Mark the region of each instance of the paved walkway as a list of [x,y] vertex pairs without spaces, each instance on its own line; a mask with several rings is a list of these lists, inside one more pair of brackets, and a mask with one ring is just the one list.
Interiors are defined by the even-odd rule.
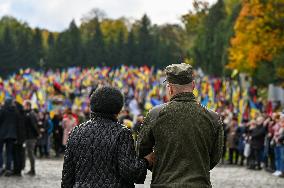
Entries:
[[[279,188],[284,187],[284,178],[277,178],[268,173],[264,171],[251,171],[244,168],[235,167],[229,166],[220,166],[222,167],[217,167],[212,171],[211,176],[213,187],[220,188]],[[37,168],[38,176],[32,177],[24,176],[20,178],[12,178],[0,177],[0,188],[56,188],[60,187],[60,182],[62,166],[62,160],[37,160]],[[140,188],[149,187],[151,176],[152,175],[148,174],[147,185],[138,185],[135,187]],[[26,164],[29,165],[29,163]]]

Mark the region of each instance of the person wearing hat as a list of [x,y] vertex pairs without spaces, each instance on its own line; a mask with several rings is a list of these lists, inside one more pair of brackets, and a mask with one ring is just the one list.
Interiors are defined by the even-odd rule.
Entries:
[[133,139],[130,130],[118,123],[117,117],[123,106],[124,100],[122,93],[118,90],[112,87],[102,87],[95,90],[92,94],[90,98],[91,116],[90,120],[74,128],[68,139],[64,160],[61,188],[84,187],[100,188],[104,187],[113,188],[134,188],[134,183],[139,183],[145,180],[148,169],[152,164],[154,154],[148,154],[145,158],[139,159],[135,152]]
[[223,130],[222,121],[218,114],[203,107],[197,102],[193,93],[195,85],[193,77],[193,70],[191,66],[183,63],[184,64],[173,64],[165,68],[166,75],[167,89],[170,99],[168,103],[160,105],[152,109],[145,118],[143,127],[138,139],[138,148],[139,156],[142,157],[154,151],[155,155],[155,160],[152,171],[152,178],[151,187],[173,187],[177,188],[182,187],[211,187],[210,176],[210,170],[214,168],[218,163],[222,155],[223,145]]

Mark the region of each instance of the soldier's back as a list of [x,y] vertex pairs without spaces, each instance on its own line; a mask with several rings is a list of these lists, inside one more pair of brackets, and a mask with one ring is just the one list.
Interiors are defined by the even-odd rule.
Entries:
[[216,161],[212,161],[212,155],[214,155],[215,151],[211,151],[216,147],[216,139],[220,125],[218,122],[218,115],[209,111],[196,102],[192,93],[185,93],[175,97],[168,103],[159,107],[159,111],[155,109],[152,111],[156,111],[156,119],[152,129],[153,135],[155,142],[156,163],[153,169],[152,187],[210,187],[210,170]]

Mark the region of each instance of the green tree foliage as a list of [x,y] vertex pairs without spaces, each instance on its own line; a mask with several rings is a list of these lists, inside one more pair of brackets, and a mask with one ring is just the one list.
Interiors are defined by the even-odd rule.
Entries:
[[53,33],[49,33],[48,36],[47,43],[48,47],[47,51],[47,55],[46,59],[48,67],[50,65],[51,65],[54,60],[55,44],[56,44],[55,42],[55,38]]
[[126,44],[126,53],[125,51],[126,55],[126,64],[132,65],[130,64],[135,64],[137,56],[136,57],[137,46],[135,37],[134,32],[135,32],[132,28],[128,35],[128,38]]
[[196,40],[196,42],[193,48],[193,56],[195,61],[197,65],[210,74],[221,76],[223,72],[222,58],[222,54],[224,50],[224,35],[223,31],[224,27],[224,20],[226,17],[225,13],[225,9],[223,0],[218,0],[218,2],[209,9],[209,13],[204,19],[204,25]]
[[79,65],[82,61],[82,48],[80,31],[76,24],[74,20],[70,23],[69,29],[67,31],[67,42],[68,42],[66,46],[66,54],[65,54],[67,57],[65,64],[70,66],[74,66]]
[[[255,38],[263,44],[263,49],[272,50],[276,47],[267,47],[266,41],[249,34],[246,23],[242,22],[241,17],[250,24],[256,19],[251,19],[250,14],[255,15],[255,11],[247,11],[249,7],[256,8],[260,6],[253,6],[252,1],[244,0],[219,0],[211,6],[204,0],[193,0],[193,9],[181,17],[182,24],[166,24],[160,25],[152,24],[150,19],[146,14],[139,20],[131,21],[125,18],[109,19],[104,12],[98,9],[93,9],[81,19],[81,23],[78,27],[73,19],[66,30],[56,33],[37,28],[33,29],[26,23],[21,22],[12,17],[5,16],[0,19],[0,74],[4,75],[25,67],[42,68],[63,68],[73,66],[91,67],[105,65],[109,66],[132,65],[147,65],[162,68],[170,64],[180,62],[185,59],[189,60],[196,68],[200,68],[210,75],[223,76],[230,75],[231,54],[229,49],[235,48],[244,53],[249,51],[235,44],[240,41],[245,47],[250,39]],[[261,59],[261,63],[255,63],[252,76],[257,84],[265,84],[276,81],[280,82],[284,80],[283,49],[278,46],[271,59]],[[282,0],[273,1],[256,1],[267,5],[265,11],[258,12],[267,22],[259,22],[258,25],[265,25],[261,29],[269,28],[273,31],[283,31],[283,11]],[[236,52],[237,57],[246,61],[249,59]],[[268,33],[264,32],[263,36],[275,38]],[[248,57],[260,57],[257,52]],[[276,40],[281,45],[284,40]],[[252,29],[253,33],[260,30]],[[268,71],[271,76],[266,77]],[[239,68],[237,63],[234,68]],[[262,82],[264,77],[267,82]]]
[[138,56],[137,63],[139,65],[152,65],[154,64],[153,59],[153,52],[154,54],[153,47],[153,38],[150,32],[151,28],[151,22],[147,15],[144,15],[139,25],[138,34],[138,38],[137,36],[138,41],[137,56]]
[[32,62],[31,67],[36,68],[40,66],[40,61],[43,60],[44,56],[44,52],[43,43],[42,33],[40,29],[38,28],[36,28],[33,35],[32,42],[32,47],[31,45],[32,51],[32,55],[31,53],[32,58]]
[[33,29],[25,23],[22,23],[12,17],[5,16],[0,21],[0,61],[1,75],[7,74],[22,68],[61,68],[73,66],[79,66],[86,67],[106,65],[109,66],[119,66],[123,64],[130,65],[147,65],[151,66],[164,67],[169,64],[178,62],[181,57],[185,57],[188,51],[186,31],[179,25],[153,25],[146,14],[140,19],[131,24],[126,18],[112,19],[107,18],[102,11],[94,9],[83,18],[79,28],[73,19],[67,29],[59,33],[55,33],[37,28]]
[[193,58],[193,62],[195,67],[200,67],[206,72],[212,75],[220,76],[225,75],[226,71],[225,67],[228,63],[228,54],[227,50],[230,45],[230,39],[234,34],[234,30],[233,30],[236,18],[237,18],[240,10],[240,1],[234,0],[219,0],[213,5],[209,8],[208,4],[207,2],[195,0],[193,3],[194,10],[189,12],[188,14],[182,16],[182,20],[186,28],[188,39],[184,41],[188,41],[188,45],[184,45],[189,47],[189,53],[188,57]]
[[15,43],[13,40],[10,27],[6,27],[3,32],[3,37],[0,43],[0,55],[1,63],[0,61],[1,69],[1,73],[3,70],[3,73],[7,73],[14,70],[16,67],[16,55],[15,57],[16,50]]
[[103,37],[99,20],[96,16],[94,19],[94,24],[95,26],[93,31],[91,32],[94,34],[89,34],[89,39],[87,43],[87,49],[86,47],[87,57],[87,65],[92,66],[98,65],[102,65],[106,63],[105,61],[106,61],[105,43]]

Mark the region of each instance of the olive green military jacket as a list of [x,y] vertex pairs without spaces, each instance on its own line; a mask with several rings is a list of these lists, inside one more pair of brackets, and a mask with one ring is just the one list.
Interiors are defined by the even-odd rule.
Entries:
[[180,188],[211,187],[210,176],[210,170],[216,166],[221,158],[223,146],[223,130],[222,123],[217,113],[210,111],[199,104],[195,99],[193,93],[182,93],[175,96],[167,103],[154,108],[149,112],[145,119],[144,124],[138,139],[138,155],[142,158],[154,150],[156,155],[156,161],[152,170],[152,183],[151,187],[172,188]]

